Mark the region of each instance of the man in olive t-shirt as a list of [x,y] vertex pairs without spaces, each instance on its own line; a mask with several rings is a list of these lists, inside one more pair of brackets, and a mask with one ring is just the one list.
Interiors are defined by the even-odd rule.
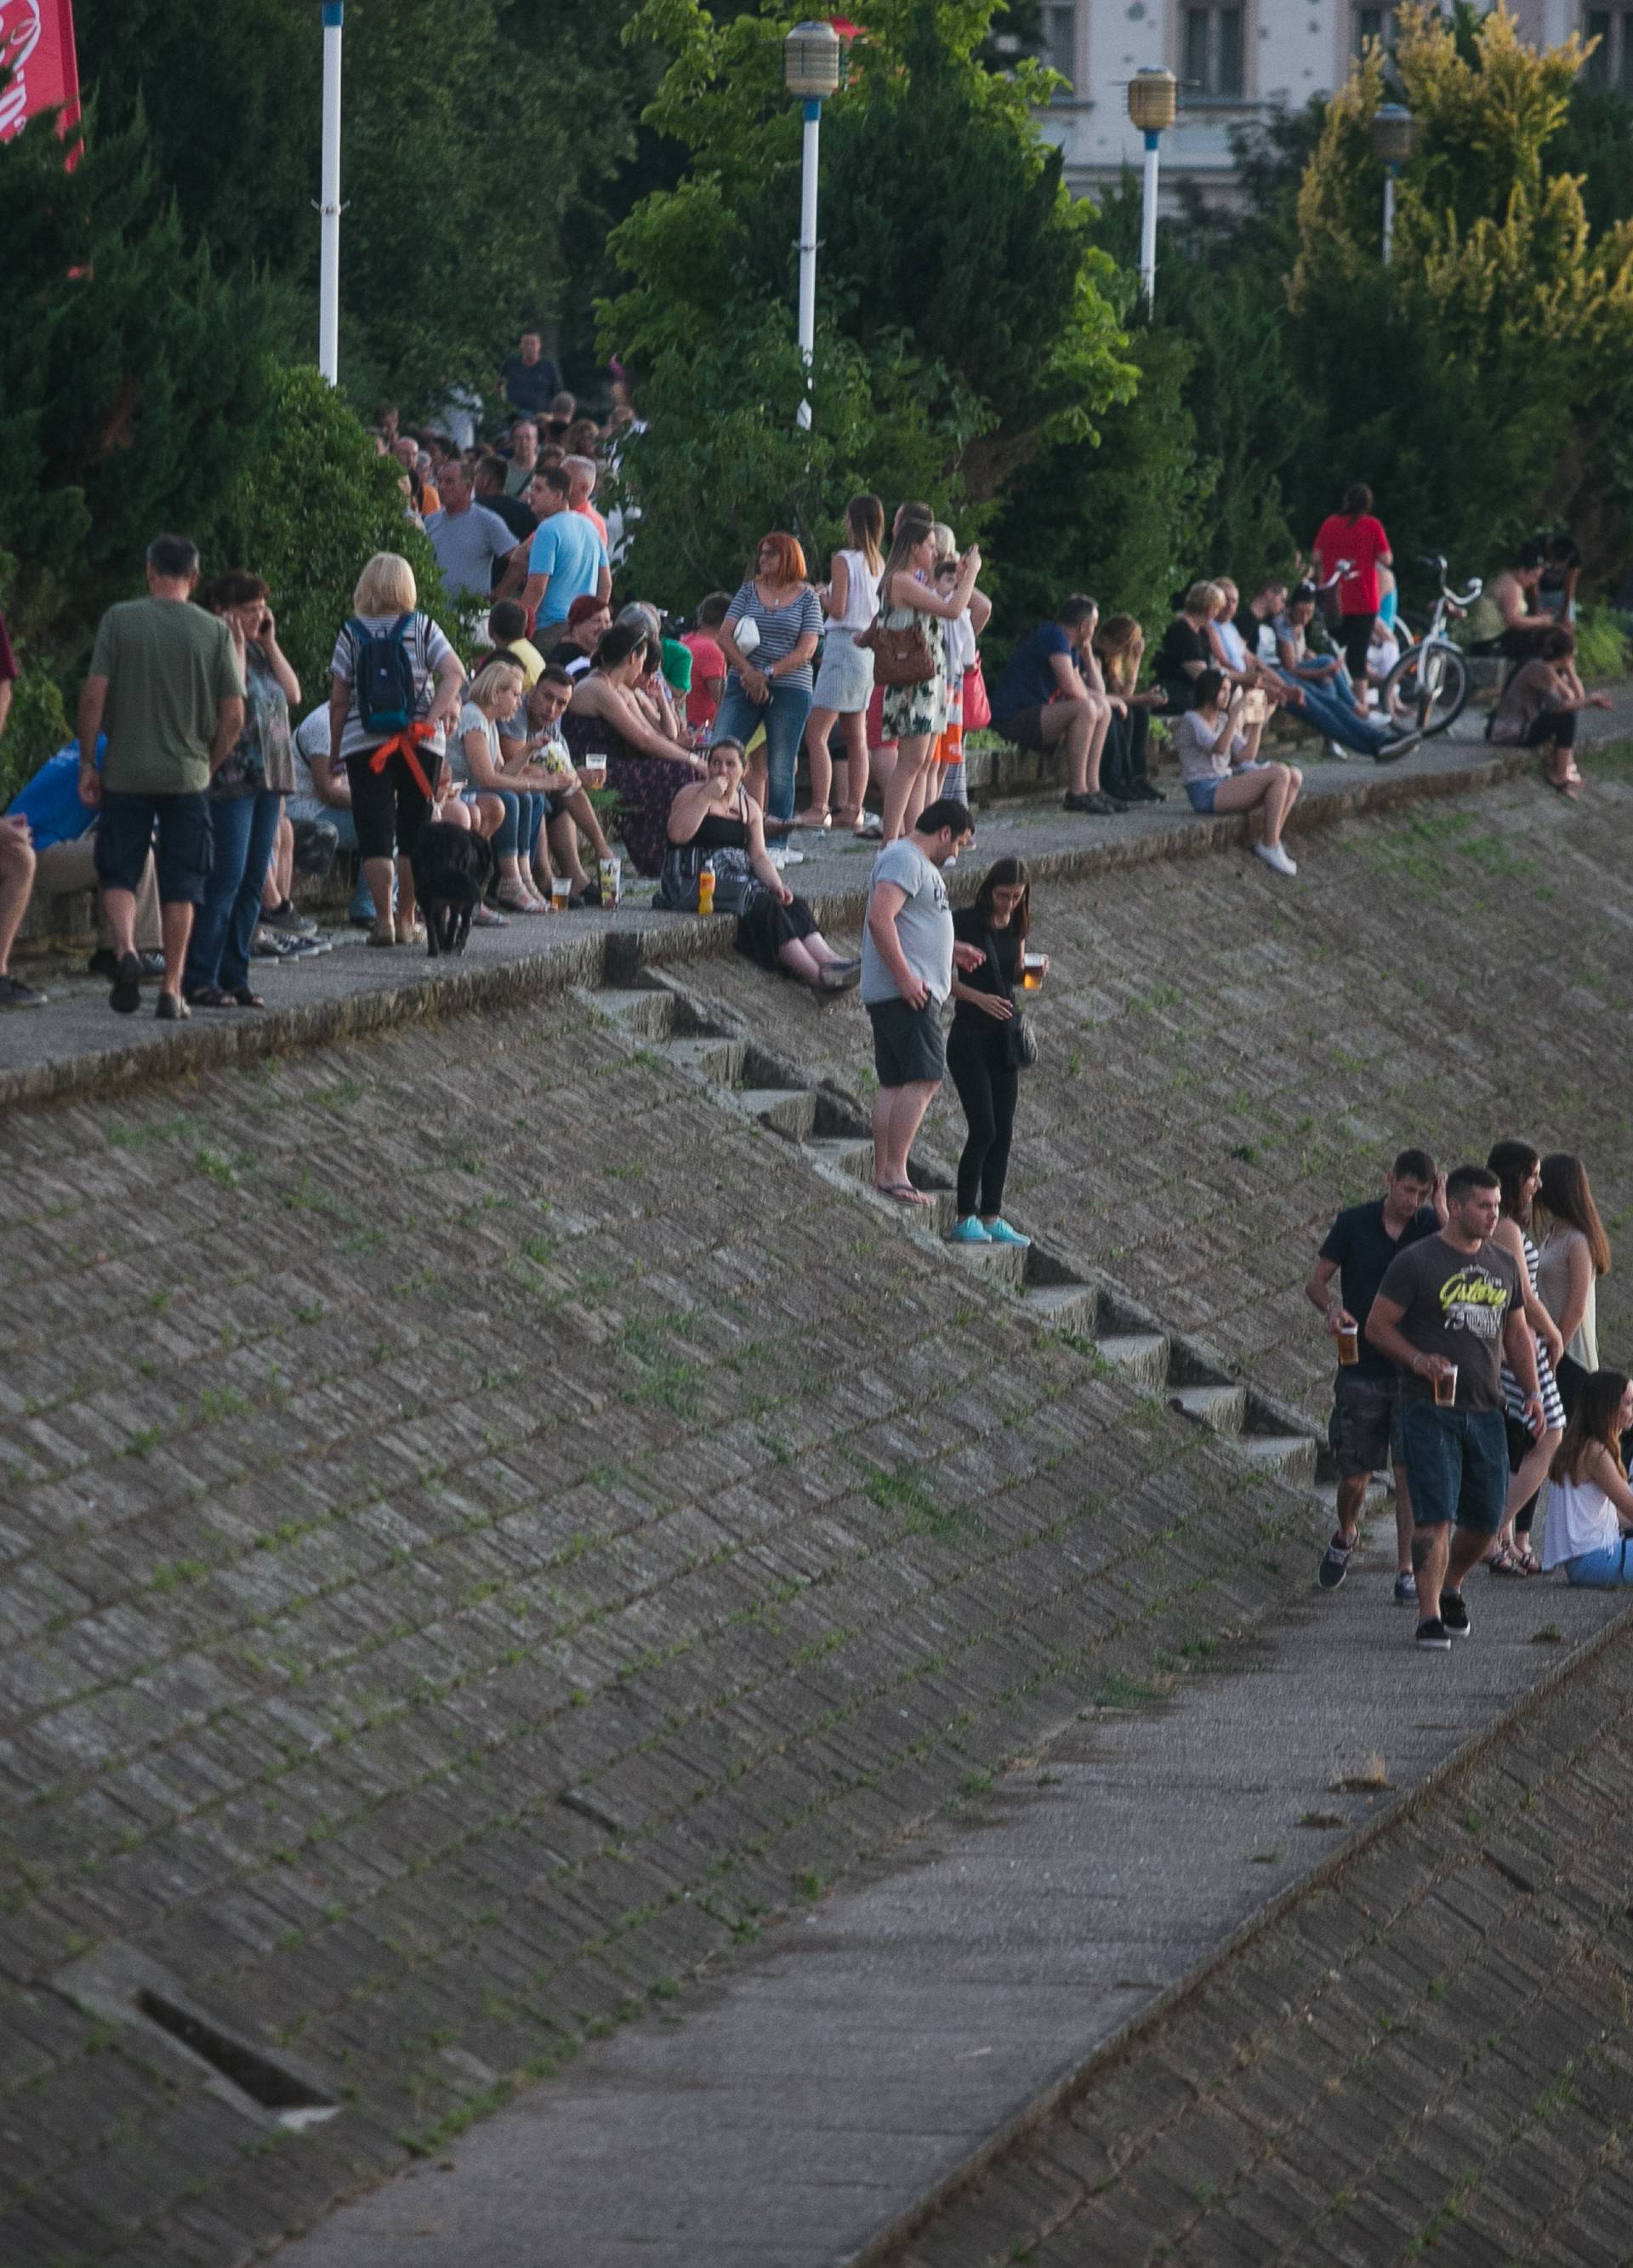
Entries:
[[[141,965],[134,947],[136,894],[157,828],[157,865],[166,965],[157,1012],[161,1020],[183,1020],[188,1012],[180,990],[195,906],[202,902],[212,858],[212,831],[206,791],[211,776],[244,729],[245,688],[226,622],[189,603],[200,571],[197,549],[184,538],[160,535],[149,548],[145,564],[150,597],[114,606],[103,615],[78,707],[80,799],[100,811],[95,856],[117,966],[109,1003],[118,1012],[131,1013],[139,1004]],[[105,730],[107,745],[101,774],[85,755]]]
[[[1443,1651],[1470,1628],[1460,1586],[1502,1523],[1509,1477],[1501,1367],[1504,1360],[1524,1392],[1526,1420],[1534,1434],[1543,1428],[1534,1339],[1525,1317],[1519,1269],[1509,1255],[1490,1241],[1499,1217],[1500,1187],[1495,1172],[1467,1164],[1448,1175],[1445,1186],[1446,1219],[1443,1229],[1398,1253],[1385,1273],[1365,1325],[1368,1344],[1397,1366],[1401,1374],[1401,1437],[1415,1521],[1413,1551],[1420,1616],[1415,1640],[1420,1647]],[[1447,1405],[1436,1401],[1437,1388],[1453,1373],[1454,1395]]]

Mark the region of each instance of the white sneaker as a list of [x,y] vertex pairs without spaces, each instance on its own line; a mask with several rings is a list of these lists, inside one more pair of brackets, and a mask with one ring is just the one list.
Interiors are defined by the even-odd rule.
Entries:
[[1272,846],[1262,842],[1254,845],[1256,855],[1275,871],[1286,877],[1295,876],[1298,871],[1297,865],[1280,844]]

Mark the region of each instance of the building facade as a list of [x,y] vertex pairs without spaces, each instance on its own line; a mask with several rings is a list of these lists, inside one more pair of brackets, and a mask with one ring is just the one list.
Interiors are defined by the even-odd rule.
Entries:
[[[1168,188],[1183,177],[1221,201],[1229,200],[1233,179],[1230,132],[1342,86],[1364,40],[1390,36],[1394,9],[1371,0],[1043,0],[1043,58],[1070,83],[1043,117],[1044,131],[1064,149],[1067,182],[1078,192],[1091,192],[1141,161],[1141,137],[1127,118],[1126,83],[1141,68],[1167,67],[1181,82],[1178,124],[1164,139],[1164,166]],[[1524,37],[1541,44],[1555,44],[1576,29],[1601,41],[1587,74],[1633,96],[1633,0],[1586,7],[1578,0],[1509,0]]]

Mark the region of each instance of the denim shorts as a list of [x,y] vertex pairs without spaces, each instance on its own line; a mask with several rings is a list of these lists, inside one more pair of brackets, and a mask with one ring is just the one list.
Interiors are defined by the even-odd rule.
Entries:
[[1401,1399],[1396,1378],[1373,1378],[1351,1368],[1340,1368],[1335,1380],[1334,1405],[1328,1425],[1328,1440],[1340,1478],[1352,1478],[1372,1474],[1403,1462],[1401,1426]]
[[1185,782],[1185,790],[1192,807],[1195,812],[1206,815],[1213,814],[1217,792],[1220,783],[1217,777]]
[[1510,1472],[1504,1412],[1450,1410],[1416,1398],[1401,1402],[1401,1423],[1405,1467],[1410,1489],[1415,1524],[1423,1528],[1454,1523],[1488,1534],[1496,1534],[1502,1523]]

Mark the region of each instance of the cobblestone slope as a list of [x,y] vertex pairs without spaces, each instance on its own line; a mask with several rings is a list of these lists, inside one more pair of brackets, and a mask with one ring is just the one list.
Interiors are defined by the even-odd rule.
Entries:
[[202,1081],[181,1093],[13,1117],[0,1155],[0,2262],[151,2268],[237,2262],[571,2053],[579,2040],[674,1993],[676,1977],[988,1775],[1095,1695],[1255,1616],[1305,1578],[1309,1498],[1105,1372],[1087,1345],[1033,1335],[1002,1293],[914,1248],[859,1196],[822,1183],[669,1068],[560,998]]
[[1376,2268],[1428,2257],[1451,2267],[1621,2268],[1633,2228],[1633,1638],[1624,1624],[1609,1646],[1532,1710],[1504,1748],[1455,1775],[1405,1823],[1384,1834],[1191,1995],[979,2190],[956,2200],[900,2259],[902,2268],[1138,2268],[1160,2261],[1196,2268]]
[[[1038,895],[1033,936],[1058,973],[1035,1005],[1044,1058],[1024,1079],[1009,1201],[1013,1215],[1118,1281],[1171,1325],[1209,1340],[1250,1378],[1324,1419],[1331,1371],[1326,1342],[1298,1290],[1337,1206],[1373,1194],[1395,1149],[1416,1140],[1451,1164],[1508,1134],[1584,1155],[1624,1265],[1600,1287],[1601,1357],[1633,1360],[1633,1261],[1624,1249],[1633,1217],[1633,1134],[1628,1110],[1633,872],[1625,851],[1633,789],[1600,780],[1574,808],[1525,783],[1398,815],[1347,821],[1299,844],[1300,874],[1290,886],[1243,854],[1135,867]],[[822,1014],[788,986],[776,996],[776,1043],[785,1055],[858,1094],[871,1078],[871,1046],[861,1007]],[[762,978],[729,962],[698,970],[697,989],[765,1023]],[[949,1085],[930,1120],[922,1151],[945,1167],[956,1159],[963,1125]]]

